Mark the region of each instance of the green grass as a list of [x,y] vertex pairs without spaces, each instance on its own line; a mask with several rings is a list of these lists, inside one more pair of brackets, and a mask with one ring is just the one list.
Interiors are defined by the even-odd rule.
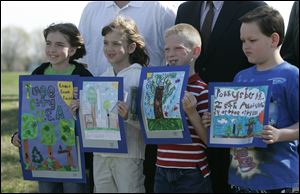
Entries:
[[18,148],[14,147],[10,142],[10,138],[13,133],[17,131],[18,123],[18,77],[21,73],[23,75],[28,73],[9,72],[1,73],[1,193],[33,193],[37,192],[37,182],[33,181],[24,181],[23,178],[21,168],[19,161],[19,155]]
[[167,118],[165,119],[147,119],[149,128],[150,131],[161,130],[179,130],[183,128],[181,119],[175,118]]
[[1,101],[3,96],[18,96],[18,80],[19,75],[28,75],[28,73],[24,72],[1,72]]

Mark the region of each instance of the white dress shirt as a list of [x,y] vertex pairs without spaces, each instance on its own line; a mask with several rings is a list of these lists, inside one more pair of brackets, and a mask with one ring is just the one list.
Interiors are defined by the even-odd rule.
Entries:
[[103,38],[101,34],[102,28],[110,23],[116,16],[121,15],[125,17],[133,19],[136,23],[141,34],[144,37],[150,60],[149,66],[160,66],[165,65],[164,54],[164,33],[166,29],[174,25],[175,21],[175,12],[158,1],[152,1],[148,2],[140,1],[130,1],[126,6],[119,8],[114,1],[106,1],[102,2],[91,2],[85,7],[80,20],[79,29],[84,39],[87,51],[87,55],[80,62],[86,63],[90,72],[95,76],[101,75],[110,65],[103,52]]

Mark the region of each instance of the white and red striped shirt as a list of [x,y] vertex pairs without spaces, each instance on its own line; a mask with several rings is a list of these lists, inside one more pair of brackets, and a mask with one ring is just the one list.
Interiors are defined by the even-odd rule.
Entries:
[[[208,176],[210,173],[208,166],[207,158],[207,154],[205,152],[206,146],[201,140],[197,134],[194,128],[186,116],[192,139],[193,144],[164,144],[158,145],[156,166],[164,168],[172,168],[189,169],[200,168],[202,173],[204,177]],[[187,91],[191,92],[195,96],[197,100],[197,110],[200,115],[204,112],[208,112],[208,89],[207,84],[203,82],[196,73],[189,78],[187,87]]]

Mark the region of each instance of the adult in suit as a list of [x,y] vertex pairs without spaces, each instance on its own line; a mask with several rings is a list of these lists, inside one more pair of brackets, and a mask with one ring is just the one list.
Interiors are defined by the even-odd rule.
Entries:
[[[207,44],[203,44],[201,54],[196,61],[195,70],[205,82],[231,82],[237,72],[253,65],[248,62],[242,50],[242,43],[240,39],[240,31],[241,23],[238,19],[249,11],[266,4],[261,1],[213,1],[214,17],[212,24],[212,30],[208,40]],[[229,150],[221,148],[208,148],[208,157],[211,174],[213,188],[214,192],[220,193],[229,192],[229,187],[227,182],[229,162]],[[201,28],[207,12],[206,8],[207,1],[194,1],[190,2],[185,2],[180,5],[177,12],[176,23],[187,23],[192,25],[201,33]]]
[[280,51],[281,54],[284,59],[285,60],[290,63],[298,67],[299,69],[299,1],[295,1],[292,8],[289,19],[289,23],[287,29],[286,35]]

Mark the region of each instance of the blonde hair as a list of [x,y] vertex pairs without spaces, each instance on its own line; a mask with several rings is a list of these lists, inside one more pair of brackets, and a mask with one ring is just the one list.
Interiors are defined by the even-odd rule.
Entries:
[[192,48],[197,47],[195,46],[201,47],[201,38],[199,33],[193,26],[189,24],[182,23],[171,27],[165,31],[165,35],[164,37],[165,39],[171,35],[175,35],[180,37],[186,43]]
[[134,63],[138,63],[143,66],[147,66],[149,62],[149,57],[145,46],[145,42],[143,37],[141,36],[135,23],[132,19],[121,17],[123,16],[117,16],[111,23],[104,27],[103,28],[101,33],[103,37],[104,36],[111,32],[116,31],[120,32],[123,36],[125,36],[128,41],[128,44],[134,43],[136,44],[136,48],[134,52],[129,55],[129,61],[132,65]]

